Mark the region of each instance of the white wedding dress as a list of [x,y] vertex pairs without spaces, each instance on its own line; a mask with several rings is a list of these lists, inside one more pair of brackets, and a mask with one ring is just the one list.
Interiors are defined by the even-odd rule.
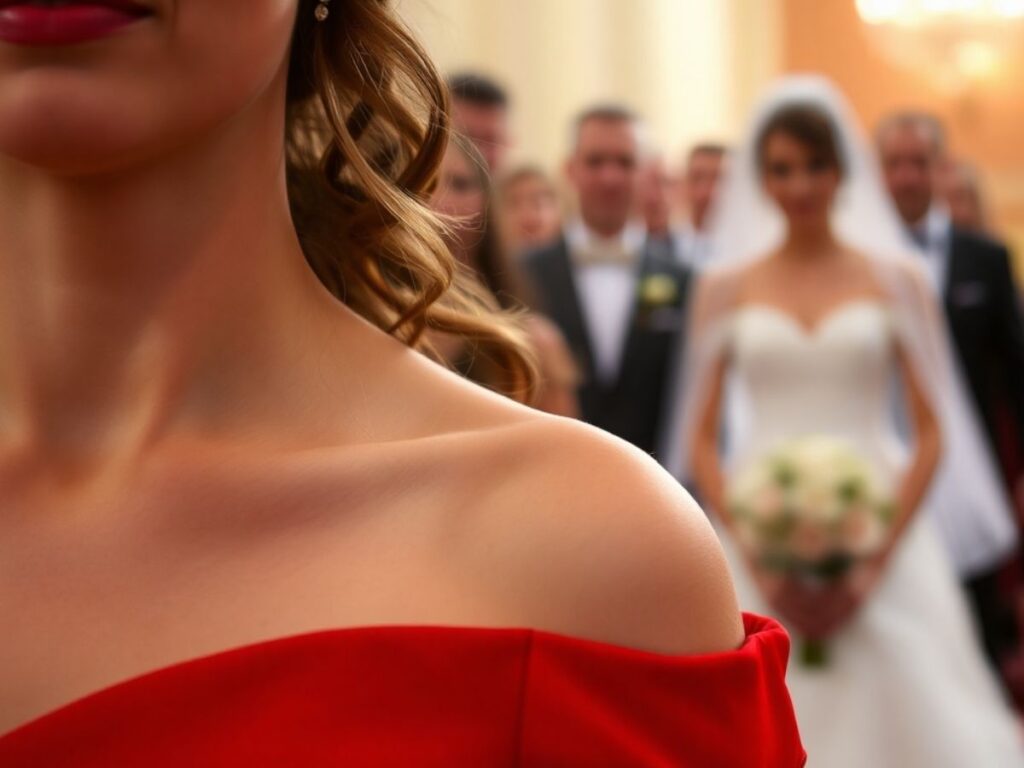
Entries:
[[[795,652],[788,679],[812,768],[1010,768],[1024,765],[1021,732],[982,658],[958,583],[928,516],[921,511],[907,530],[878,589],[828,646],[829,662],[823,670],[804,667]],[[730,451],[734,461],[757,456],[786,438],[815,434],[839,437],[855,445],[894,484],[907,454],[896,435],[891,405],[896,339],[894,315],[881,299],[849,302],[836,308],[811,330],[778,308],[753,303],[736,307],[726,325],[726,346],[737,391],[745,404],[744,431]],[[734,544],[723,534],[743,610],[772,615]],[[794,652],[801,642],[794,632]]]

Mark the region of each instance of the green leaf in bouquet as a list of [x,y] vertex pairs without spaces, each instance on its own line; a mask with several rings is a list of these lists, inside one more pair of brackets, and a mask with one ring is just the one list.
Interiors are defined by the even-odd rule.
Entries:
[[780,487],[784,489],[792,488],[797,483],[798,475],[796,468],[788,461],[784,459],[777,459],[773,467],[772,476],[775,483]]
[[844,553],[835,553],[813,564],[810,564],[809,571],[817,578],[828,581],[835,581],[845,576],[855,563],[854,558],[848,554]]
[[800,661],[802,666],[807,669],[820,670],[829,667],[829,654],[827,644],[821,640],[815,640],[805,639],[802,643],[800,649]]
[[880,504],[878,511],[879,516],[887,526],[892,525],[895,521],[898,515],[898,506],[892,502]]
[[837,493],[842,501],[848,504],[861,500],[865,494],[866,490],[863,478],[857,477],[849,477],[840,482],[837,489]]
[[794,570],[795,564],[792,557],[787,553],[781,551],[771,550],[764,550],[759,557],[760,564],[765,570],[777,572],[790,572]]
[[786,509],[779,518],[767,522],[761,525],[759,530],[762,538],[770,542],[778,544],[783,543],[791,536],[796,523],[796,518],[791,509]]

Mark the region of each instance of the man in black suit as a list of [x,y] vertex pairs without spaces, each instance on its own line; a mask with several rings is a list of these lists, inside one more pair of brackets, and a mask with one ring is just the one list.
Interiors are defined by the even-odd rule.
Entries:
[[[909,240],[918,248],[943,300],[954,349],[978,419],[987,438],[993,460],[998,462],[1001,441],[1008,438],[1024,446],[1024,330],[1013,279],[1010,256],[1004,244],[953,227],[949,214],[936,197],[938,175],[946,151],[942,123],[930,115],[909,112],[891,115],[880,124],[876,137],[887,186],[903,220]],[[990,656],[996,660],[1014,644],[1016,634],[1009,609],[999,594],[997,578],[1005,563],[992,562],[981,573],[963,574]],[[1024,479],[1007,477],[1008,491],[1012,494]]]
[[579,399],[583,419],[630,442],[654,455],[662,439],[672,398],[669,390],[679,346],[690,279],[689,270],[675,260],[669,248],[648,242],[643,226],[632,220],[637,208],[643,151],[641,122],[630,110],[614,105],[602,105],[586,110],[576,119],[567,176],[578,197],[578,217],[568,223],[562,239],[525,257],[524,265],[537,308],[558,324],[577,361],[581,376]]

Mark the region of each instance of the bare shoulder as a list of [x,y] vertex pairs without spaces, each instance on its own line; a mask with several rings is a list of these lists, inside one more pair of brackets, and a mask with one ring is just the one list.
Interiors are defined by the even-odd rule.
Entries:
[[616,644],[669,653],[701,653],[735,648],[742,639],[742,628],[732,584],[717,538],[703,513],[685,491],[650,458],[617,439],[577,422],[544,417],[502,431],[502,469],[494,472],[495,485],[482,509],[474,539],[482,548],[475,565],[496,603],[505,606],[520,624]]
[[[416,386],[404,389],[399,442],[415,453],[417,464],[431,480],[431,505],[439,489],[445,500],[446,556],[492,621],[508,626],[524,626],[661,652],[696,653],[735,648],[742,640],[742,627],[733,587],[718,540],[702,511],[684,490],[649,457],[616,438],[573,420],[544,415],[468,383],[415,356],[408,356],[399,379]],[[407,427],[415,413],[416,429]]]

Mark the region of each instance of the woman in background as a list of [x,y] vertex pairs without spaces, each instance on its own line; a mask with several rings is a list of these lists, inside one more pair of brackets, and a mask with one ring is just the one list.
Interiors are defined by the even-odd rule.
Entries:
[[[454,135],[442,161],[437,187],[431,198],[432,208],[449,219],[448,241],[457,261],[480,280],[500,306],[510,309],[519,307],[522,290],[518,284],[516,267],[509,263],[495,225],[492,188],[482,159],[473,145],[462,137]],[[572,357],[558,329],[544,317],[532,312],[521,319],[537,363],[538,377],[530,402],[536,408],[554,414],[575,418],[579,416],[576,392],[578,377]],[[448,336],[433,339],[440,352],[456,370],[481,384],[500,390],[506,386],[502,369],[465,340]]]
[[979,175],[976,169],[964,160],[949,159],[939,178],[940,193],[947,206],[954,226],[969,232],[990,237],[996,236]]
[[[969,765],[1011,768],[1024,764],[1022,735],[984,662],[951,563],[932,525],[956,525],[962,547],[1013,546],[1012,534],[993,473],[977,435],[961,429],[942,324],[930,292],[911,258],[901,255],[899,227],[841,96],[826,81],[792,77],[775,88],[765,100],[727,181],[712,230],[715,266],[704,274],[696,299],[688,395],[693,476],[720,523],[743,607],[782,618],[806,648],[827,648],[795,659],[788,678],[812,765],[827,768],[958,768]],[[773,463],[772,485],[756,485],[737,500],[746,467],[769,461],[794,441],[820,446],[841,445],[873,474],[896,510],[887,526],[873,524],[865,501],[850,500],[861,484],[830,486],[844,471],[820,449],[790,474]],[[763,557],[767,538],[791,535],[791,553],[812,565],[831,553],[816,524],[827,519],[852,545],[874,528],[878,542],[831,576],[820,570],[811,579]],[[898,372],[915,436],[912,445],[901,446],[891,401],[892,386]],[[727,380],[743,419],[729,424],[730,457],[720,458],[720,419]],[[949,498],[950,481],[969,486],[958,498],[967,507],[932,509]],[[765,520],[763,540],[752,535],[744,519]],[[945,456],[938,495],[928,496],[935,470]]]
[[497,205],[497,221],[506,252],[517,258],[530,251],[548,244],[560,236],[562,225],[562,213],[557,189],[548,175],[537,166],[525,165],[509,171],[498,180],[495,197]]
[[538,413],[456,377],[416,351],[425,328],[464,337],[514,373],[515,392],[529,388],[529,368],[517,333],[461,280],[425,199],[447,144],[446,92],[429,59],[382,0],[149,0],[145,2],[4,4],[0,14],[0,692],[0,766],[166,766],[799,765],[803,755],[783,680],[787,637],[770,619],[741,618],[719,546],[699,509],[650,459],[583,424]]

